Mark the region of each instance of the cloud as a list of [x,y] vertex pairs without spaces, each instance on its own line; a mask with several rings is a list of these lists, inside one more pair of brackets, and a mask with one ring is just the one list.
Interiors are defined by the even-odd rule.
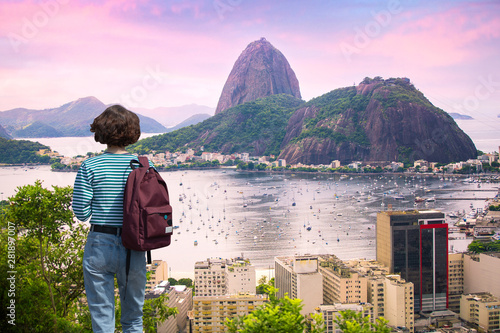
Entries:
[[[94,95],[108,104],[141,82],[149,67],[159,66],[166,76],[162,85],[149,93],[143,107],[174,106],[191,102],[215,106],[225,81],[236,59],[250,42],[265,37],[286,56],[297,76],[304,99],[309,99],[337,88],[358,83],[366,76],[408,76],[425,92],[429,91],[440,99],[459,101],[473,90],[478,76],[491,73],[500,82],[498,61],[500,22],[496,17],[500,6],[495,2],[460,1],[432,3],[428,2],[401,2],[401,11],[393,12],[388,23],[378,23],[376,15],[390,9],[388,1],[370,2],[357,1],[319,2],[313,5],[292,1],[228,1],[175,0],[167,1],[148,0],[92,1],[47,0],[43,1],[2,2],[0,10],[0,75],[9,79],[2,82],[0,93],[0,111],[16,106],[53,107],[83,96]],[[341,47],[343,42],[356,48],[348,60]],[[24,38],[14,50],[8,37],[16,34]],[[368,34],[368,42],[359,44],[359,33]],[[24,36],[31,23],[35,28],[31,35]],[[492,95],[488,103],[498,100]]]

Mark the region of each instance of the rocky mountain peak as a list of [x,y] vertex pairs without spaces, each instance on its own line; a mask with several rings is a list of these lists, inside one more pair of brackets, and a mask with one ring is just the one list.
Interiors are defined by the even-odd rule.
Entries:
[[260,39],[249,44],[236,61],[225,84],[216,109],[215,114],[219,113],[229,108],[270,95],[279,94],[288,94],[298,98],[301,98],[298,80],[284,55],[263,37]]

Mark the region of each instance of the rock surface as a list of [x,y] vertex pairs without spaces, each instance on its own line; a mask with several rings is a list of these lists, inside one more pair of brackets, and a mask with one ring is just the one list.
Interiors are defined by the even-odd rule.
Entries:
[[283,93],[291,95],[300,99],[301,97],[298,80],[284,55],[269,42],[264,37],[259,40],[250,43],[238,58],[233,67],[225,84],[216,109],[215,114],[219,113],[229,108],[270,95]]
[[[396,79],[374,82],[362,83],[356,87],[342,88],[342,91],[333,92],[344,97],[332,98],[325,102],[329,98],[326,94],[309,102],[303,107],[295,111],[288,123],[285,139],[282,143],[279,158],[286,160],[287,164],[329,164],[334,160],[338,160],[343,164],[355,161],[361,161],[375,164],[388,161],[406,161],[411,162],[421,159],[434,162],[446,163],[465,160],[476,157],[477,151],[472,141],[446,112],[433,106],[425,97],[410,84]],[[324,110],[331,110],[340,103],[337,113]]]

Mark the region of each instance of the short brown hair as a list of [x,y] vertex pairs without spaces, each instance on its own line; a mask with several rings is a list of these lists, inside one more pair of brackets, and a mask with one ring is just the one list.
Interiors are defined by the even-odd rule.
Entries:
[[94,133],[94,140],[103,144],[124,147],[134,143],[139,139],[141,133],[140,128],[140,121],[137,115],[120,105],[114,105],[109,107],[97,117],[94,120],[90,127],[90,131]]

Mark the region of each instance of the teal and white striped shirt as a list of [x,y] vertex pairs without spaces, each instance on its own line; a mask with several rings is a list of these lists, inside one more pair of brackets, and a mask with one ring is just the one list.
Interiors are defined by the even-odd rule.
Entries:
[[121,227],[123,222],[123,200],[124,190],[128,176],[131,172],[130,163],[131,159],[138,159],[137,156],[126,154],[120,154],[104,153],[104,154],[94,157],[88,159],[83,162],[77,174],[74,185],[73,200],[73,210],[77,218],[82,221],[87,221],[90,217],[90,223],[117,227]]

